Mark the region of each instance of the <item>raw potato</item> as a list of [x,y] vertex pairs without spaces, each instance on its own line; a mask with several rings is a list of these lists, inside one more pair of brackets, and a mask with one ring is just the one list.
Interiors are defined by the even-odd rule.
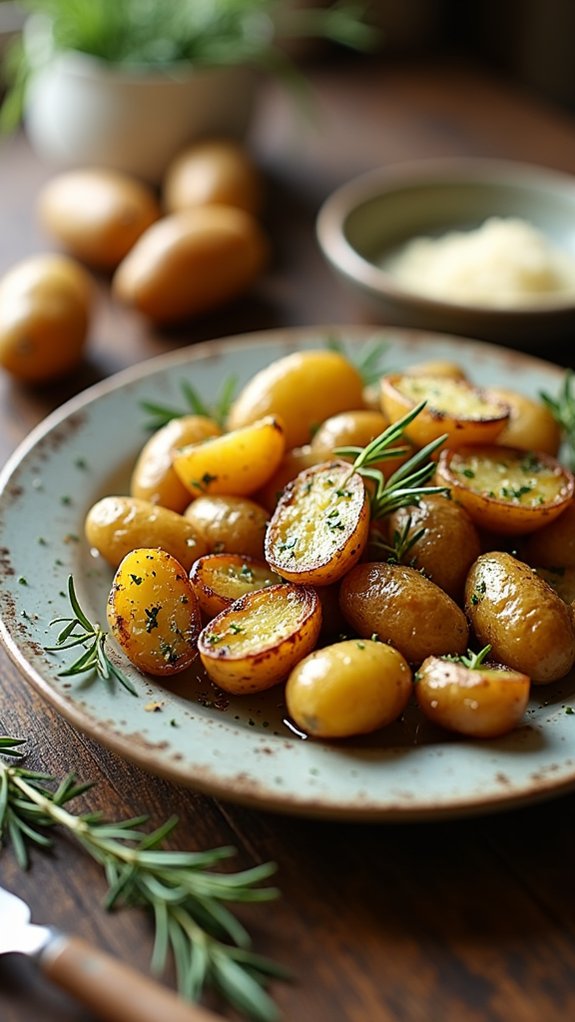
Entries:
[[179,478],[188,489],[191,496],[196,497],[204,493],[241,496],[249,496],[265,484],[276,470],[282,459],[285,448],[284,430],[280,421],[271,415],[247,426],[214,438],[179,449],[173,456],[173,466]]
[[173,467],[173,453],[179,448],[191,443],[195,443],[222,434],[219,426],[212,420],[204,416],[196,415],[189,415],[173,419],[153,434],[142,449],[133,471],[130,486],[130,492],[132,496],[147,500],[182,514],[189,504],[190,493],[177,476]]
[[391,541],[395,532],[401,534],[406,530],[409,537],[424,529],[423,535],[407,551],[405,562],[421,571],[457,602],[462,599],[468,570],[481,552],[479,534],[468,513],[455,501],[444,496],[431,494],[420,498],[418,504],[400,508],[387,517],[388,540]]
[[100,553],[113,567],[117,567],[126,554],[135,549],[150,545],[161,548],[172,555],[188,571],[195,560],[208,552],[205,543],[197,534],[192,524],[179,514],[138,498],[118,496],[109,496],[101,499],[89,510],[85,523],[85,533],[89,545]]
[[301,661],[290,674],[286,688],[287,711],[298,726],[311,736],[323,738],[343,738],[370,732],[385,726],[399,717],[407,704],[412,691],[412,677],[410,668],[402,655],[389,645],[368,640],[348,640],[317,650]]
[[419,664],[429,655],[458,654],[466,650],[468,642],[468,626],[463,612],[445,592],[415,569],[408,566],[376,562],[358,564],[343,578],[340,589],[340,604],[345,618],[359,635],[367,639],[375,635],[383,642],[389,643],[401,652],[409,663]]
[[493,443],[509,419],[510,411],[507,405],[489,396],[487,392],[474,387],[464,380],[447,377],[419,376],[406,372],[384,376],[381,381],[381,405],[384,413],[390,422],[396,422],[422,402],[426,401],[427,405],[405,429],[405,434],[416,446],[421,447],[447,433],[444,447],[458,447],[464,444]]
[[191,568],[190,579],[197,595],[201,610],[208,617],[213,617],[228,607],[235,601],[248,593],[274,585],[280,584],[282,580],[276,573],[272,572],[264,561],[235,554],[220,553],[222,554],[208,554],[198,559]]
[[258,223],[248,212],[229,206],[213,205],[182,211],[163,218],[149,228],[141,237],[118,267],[113,279],[113,291],[118,298],[158,323],[173,323],[206,313],[223,305],[242,294],[255,280],[263,268],[268,256],[268,244]]
[[332,350],[308,350],[293,353],[277,360],[255,374],[242,390],[232,405],[228,418],[228,428],[235,429],[269,414],[280,415],[285,428],[286,450],[309,443],[317,426],[330,416],[342,411],[357,409],[363,407],[363,384],[359,372],[344,356]]
[[165,208],[170,213],[197,206],[218,203],[237,207],[257,216],[261,206],[263,188],[260,173],[244,148],[230,139],[213,139],[199,142],[182,151],[169,166],[164,180],[163,195]]
[[575,479],[557,460],[541,452],[530,452],[515,448],[494,445],[463,447],[454,451],[442,451],[438,462],[436,481],[449,487],[454,498],[464,506],[479,528],[506,535],[519,535],[541,528],[563,513],[572,500],[575,488]]
[[130,660],[138,669],[153,675],[166,676],[178,673],[190,666],[197,655],[197,642],[201,626],[201,616],[195,593],[181,564],[163,549],[143,548],[132,551],[122,560],[115,575],[107,606],[107,618],[112,633]]
[[575,500],[571,500],[559,516],[536,532],[524,538],[520,547],[520,557],[532,565],[543,566],[550,568],[575,568]]
[[415,689],[418,703],[425,716],[446,729],[471,737],[484,738],[494,738],[506,734],[519,724],[525,712],[529,698],[530,678],[525,674],[499,667],[480,666],[476,669],[470,669],[462,664],[435,657],[428,657],[418,669]]
[[339,461],[323,463],[303,472],[284,490],[268,526],[265,543],[265,558],[271,567],[288,581],[321,586],[331,584],[339,579],[357,563],[367,543],[369,528],[369,499],[363,480],[357,473],[351,473],[349,463]]
[[47,183],[41,191],[38,202],[38,211],[42,226],[72,254],[92,266],[100,269],[113,270],[127,254],[141,235],[161,214],[153,192],[149,187],[129,176],[116,171],[95,168],[70,171],[57,176]]
[[201,633],[198,644],[201,660],[210,678],[221,688],[233,694],[248,694],[264,690],[283,680],[295,665],[315,647],[321,628],[321,606],[315,589],[284,584],[250,593],[238,600],[212,620]]
[[553,456],[558,454],[561,436],[560,428],[550,411],[542,402],[506,388],[491,386],[487,392],[508,405],[510,409],[510,420],[496,439],[498,444],[534,451],[542,451]]
[[82,359],[89,324],[92,301],[92,286],[88,275],[80,265],[66,256],[43,254],[19,262],[6,273],[0,282],[0,366],[14,377],[25,382],[36,383],[51,380],[64,375],[75,369]]
[[[211,552],[218,553],[224,552],[263,559],[265,534],[269,516],[268,512],[257,503],[246,497],[218,495],[205,495],[199,497],[188,506],[184,514],[196,532],[203,540]],[[189,502],[189,490],[186,496]]]
[[465,597],[466,611],[479,643],[485,645],[490,644],[493,657],[510,668],[530,676],[533,682],[544,684],[558,680],[567,674],[575,662],[575,627],[572,611],[545,581],[539,577],[532,568],[505,552],[493,552],[480,555],[471,569],[467,580]]

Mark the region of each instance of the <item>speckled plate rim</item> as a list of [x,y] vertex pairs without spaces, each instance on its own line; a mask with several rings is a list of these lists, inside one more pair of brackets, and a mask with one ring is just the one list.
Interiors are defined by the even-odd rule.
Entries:
[[138,699],[119,687],[109,690],[101,681],[88,685],[58,676],[66,662],[45,647],[54,642],[49,620],[65,612],[64,591],[67,574],[74,573],[80,598],[89,613],[102,620],[110,572],[91,558],[81,537],[84,512],[103,491],[119,465],[133,458],[143,442],[141,399],[178,400],[180,373],[189,367],[203,394],[213,394],[224,376],[236,371],[240,383],[269,361],[299,348],[324,346],[328,337],[337,337],[352,350],[377,334],[389,342],[389,364],[397,368],[425,358],[449,358],[459,361],[479,384],[499,382],[536,395],[542,388],[556,393],[564,377],[561,369],[537,358],[476,341],[396,328],[329,325],[264,331],[200,344],[146,361],[90,388],[61,407],[37,427],[10,458],[0,475],[0,542],[4,578],[0,600],[0,635],[12,659],[38,692],[79,729],[147,771],[203,793],[261,809],[336,820],[402,822],[430,820],[520,806],[575,789],[575,682],[537,689],[524,726],[500,741],[473,743],[451,738],[411,747],[383,737],[381,744],[305,742],[286,731],[267,732],[255,702],[234,715],[188,701],[177,690],[131,671]]

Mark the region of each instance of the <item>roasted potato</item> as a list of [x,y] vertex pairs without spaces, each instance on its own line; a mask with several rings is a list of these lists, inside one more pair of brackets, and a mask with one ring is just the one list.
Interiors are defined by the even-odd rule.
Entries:
[[221,434],[221,429],[211,418],[198,415],[188,415],[173,419],[153,434],[142,449],[132,473],[130,488],[131,495],[162,506],[182,514],[189,503],[191,494],[178,477],[173,467],[173,454],[177,449]]
[[221,688],[228,692],[239,695],[262,691],[285,679],[295,665],[313,649],[316,644],[321,628],[321,607],[316,591],[309,587],[282,584],[247,594],[215,617],[201,632],[198,643],[201,660],[210,678]]
[[542,528],[522,539],[520,546],[520,557],[531,565],[542,566],[550,568],[575,568],[575,500],[571,500],[560,514]]
[[575,568],[551,568],[537,567],[536,570],[537,575],[546,581],[565,603],[569,605],[575,612]]
[[128,553],[117,569],[107,605],[107,617],[111,632],[132,663],[139,669],[153,675],[172,675],[188,668],[197,656],[197,642],[201,626],[200,610],[194,590],[182,565],[165,550],[141,547]]
[[90,546],[101,554],[113,567],[117,567],[126,554],[135,549],[151,544],[168,552],[188,571],[195,560],[208,552],[207,546],[197,534],[192,524],[179,514],[138,498],[118,496],[109,496],[101,499],[90,509],[85,521],[85,535]]
[[206,544],[210,552],[217,553],[223,552],[263,558],[264,554],[264,542],[269,515],[266,510],[254,501],[246,497],[215,495],[200,496],[189,505],[183,514]]
[[173,466],[178,477],[194,497],[204,494],[217,494],[241,496],[249,496],[265,484],[276,470],[284,454],[285,442],[283,424],[274,416],[267,416],[244,427],[204,441],[186,446],[173,453]]
[[472,669],[460,663],[430,656],[423,663],[417,671],[415,690],[418,703],[426,717],[448,730],[471,737],[482,738],[494,738],[506,734],[517,726],[523,717],[528,702],[530,687],[530,678],[525,674],[505,668],[485,665]]
[[465,596],[465,609],[480,645],[490,645],[493,657],[503,664],[530,677],[534,683],[546,684],[564,677],[575,663],[575,627],[572,611],[545,581],[536,574],[535,570],[508,553],[498,551],[480,555],[468,574]]
[[302,472],[284,491],[272,516],[267,530],[265,544],[265,558],[274,571],[289,581],[321,586],[331,584],[343,576],[359,559],[367,543],[369,527],[369,503],[366,488],[360,475],[352,471],[346,462],[334,461],[324,463]]
[[467,381],[467,375],[461,366],[451,360],[441,359],[433,359],[415,363],[407,367],[404,371],[407,375],[420,377],[431,378],[459,380]]
[[276,471],[261,490],[255,495],[256,500],[264,506],[271,514],[275,508],[282,493],[288,483],[295,479],[300,472],[315,465],[320,464],[326,460],[324,456],[312,450],[311,445],[306,444],[301,447],[292,448],[286,452]]
[[549,410],[542,402],[507,388],[498,387],[488,387],[488,393],[508,405],[510,412],[509,421],[497,438],[497,443],[508,447],[512,447],[533,451],[542,451],[553,456],[557,456],[561,437],[560,427]]
[[409,663],[419,664],[429,655],[455,654],[464,652],[468,642],[468,626],[463,612],[445,592],[415,569],[408,566],[378,562],[359,563],[343,578],[340,588],[340,605],[345,618],[357,634],[367,639],[375,635],[383,642],[389,643],[402,653]]
[[399,508],[385,519],[388,543],[393,543],[394,535],[414,538],[419,533],[423,533],[408,549],[402,561],[421,571],[457,602],[462,598],[468,570],[481,552],[479,534],[471,518],[460,504],[440,494],[430,494],[420,498],[417,504]]
[[39,218],[45,230],[76,257],[96,268],[113,270],[127,254],[147,228],[159,218],[160,210],[153,189],[130,176],[117,171],[99,168],[69,170],[54,177],[41,189],[38,201]]
[[310,442],[316,428],[327,418],[340,412],[362,407],[363,384],[359,371],[342,355],[332,350],[307,350],[293,353],[277,360],[255,374],[242,390],[232,405],[228,418],[228,428],[236,429],[267,415],[278,415],[284,423],[287,449],[304,445]]
[[423,401],[427,402],[426,406],[414,420],[406,427],[405,434],[416,446],[421,447],[447,433],[446,447],[457,447],[467,444],[493,443],[508,421],[511,413],[507,405],[463,380],[446,377],[419,376],[408,372],[385,375],[381,381],[381,404],[384,414],[392,424],[399,420]]
[[[339,456],[339,448],[352,447],[364,447],[386,430],[388,423],[384,416],[379,412],[362,409],[354,411],[340,413],[327,419],[320,425],[311,442],[311,450],[325,460]],[[414,452],[412,445],[402,439],[395,447],[406,447],[403,454],[384,459],[373,465],[387,477],[391,476]]]
[[219,554],[208,554],[200,558],[193,564],[190,574],[190,580],[195,589],[202,612],[208,617],[213,617],[228,607],[235,601],[247,593],[282,583],[282,579],[275,573],[271,571],[265,562],[236,554],[221,553]]
[[366,640],[353,639],[334,644],[315,651],[299,662],[289,676],[286,687],[287,710],[297,726],[311,736],[322,738],[342,738],[374,731],[399,718],[409,699],[413,688],[411,671],[404,657],[395,649],[387,644]]
[[575,481],[571,473],[552,457],[541,452],[529,452],[518,449],[493,445],[463,447],[458,450],[441,452],[437,466],[436,481],[449,487],[454,498],[463,505],[478,526],[496,533],[516,535],[533,531],[544,526],[562,513],[573,499]]

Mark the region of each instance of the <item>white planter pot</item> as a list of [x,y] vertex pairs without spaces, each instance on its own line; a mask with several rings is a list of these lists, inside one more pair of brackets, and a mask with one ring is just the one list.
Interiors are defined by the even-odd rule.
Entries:
[[75,52],[57,52],[32,75],[27,91],[24,118],[31,144],[41,158],[58,167],[101,166],[133,174],[152,183],[159,182],[170,160],[187,144],[200,137],[224,135],[239,138],[246,132],[253,107],[257,85],[257,74],[250,68],[236,67],[195,70],[180,64],[165,72],[144,72],[119,69],[84,54]]

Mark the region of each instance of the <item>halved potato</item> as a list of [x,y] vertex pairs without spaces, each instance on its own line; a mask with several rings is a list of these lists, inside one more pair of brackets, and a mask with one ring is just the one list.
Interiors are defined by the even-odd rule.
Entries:
[[470,446],[450,451],[442,451],[439,458],[436,476],[438,482],[449,487],[454,498],[464,506],[477,525],[487,530],[506,535],[528,533],[543,527],[561,514],[573,499],[575,480],[571,473],[554,458],[541,452],[529,452],[515,448],[492,445],[488,446]]
[[194,590],[182,565],[163,549],[141,548],[132,551],[122,560],[115,575],[107,606],[107,617],[111,632],[132,663],[140,670],[158,676],[174,675],[189,667],[197,655],[197,642],[201,627],[200,609]]
[[200,633],[198,648],[202,662],[210,678],[221,688],[233,694],[247,694],[262,691],[285,679],[295,665],[315,648],[321,627],[321,604],[314,588],[282,584],[247,594],[215,617]]
[[416,446],[421,447],[444,434],[448,434],[445,447],[457,447],[466,444],[492,443],[509,420],[510,411],[506,404],[489,396],[487,392],[473,386],[464,380],[445,377],[418,375],[408,372],[385,375],[381,381],[381,403],[384,414],[393,424],[412,410],[423,400],[428,404],[405,429],[405,434]]
[[312,652],[291,671],[286,688],[287,710],[297,725],[311,736],[329,738],[341,738],[370,732],[385,726],[399,717],[408,702],[413,688],[411,671],[404,657],[390,645],[370,640],[353,639],[333,644]]
[[284,578],[293,582],[317,585],[328,585],[338,580],[357,563],[367,543],[369,528],[369,504],[367,491],[362,478],[345,461],[333,461],[324,463],[300,473],[295,480],[286,487],[271,518],[266,535],[265,557],[270,566]]
[[203,493],[248,496],[265,484],[280,464],[285,448],[284,429],[279,420],[271,415],[229,433],[184,447],[174,453],[173,464],[177,475],[193,497]]
[[152,502],[180,513],[184,511],[190,500],[190,493],[177,476],[172,463],[173,454],[178,448],[191,443],[196,443],[221,434],[221,430],[216,422],[207,417],[198,415],[188,415],[173,419],[153,434],[142,449],[132,473],[130,491],[132,496]]
[[212,618],[247,593],[282,583],[282,579],[275,573],[270,570],[265,562],[236,554],[207,554],[195,562],[190,573],[190,580],[196,592],[202,612]]
[[425,716],[446,729],[471,737],[494,738],[505,734],[517,727],[525,712],[530,692],[530,679],[526,674],[503,667],[483,665],[472,669],[460,663],[432,656],[425,660],[417,671],[415,691],[418,703]]

